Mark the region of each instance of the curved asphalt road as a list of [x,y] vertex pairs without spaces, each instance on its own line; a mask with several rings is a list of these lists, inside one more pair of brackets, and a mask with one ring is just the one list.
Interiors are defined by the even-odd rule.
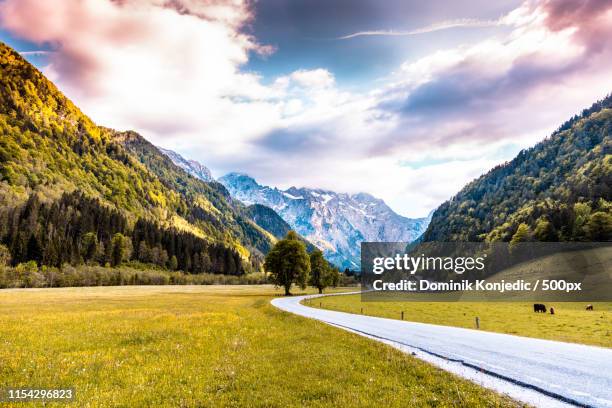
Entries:
[[274,306],[285,311],[324,322],[378,340],[415,355],[436,365],[517,399],[538,406],[565,406],[612,407],[612,349],[531,338],[460,328],[402,321],[312,308],[299,304],[303,299],[319,295],[276,298],[271,302]]

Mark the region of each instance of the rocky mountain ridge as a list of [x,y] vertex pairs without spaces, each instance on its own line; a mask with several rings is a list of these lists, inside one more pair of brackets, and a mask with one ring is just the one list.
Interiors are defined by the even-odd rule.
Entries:
[[315,245],[323,250],[327,259],[343,268],[358,269],[360,265],[360,242],[411,242],[418,238],[427,228],[429,217],[411,219],[399,215],[386,205],[384,201],[366,193],[348,194],[319,189],[299,188],[294,187],[284,190],[258,184],[252,177],[241,173],[230,173],[218,179],[229,191],[232,196],[246,204],[262,204],[273,209],[295,230]]

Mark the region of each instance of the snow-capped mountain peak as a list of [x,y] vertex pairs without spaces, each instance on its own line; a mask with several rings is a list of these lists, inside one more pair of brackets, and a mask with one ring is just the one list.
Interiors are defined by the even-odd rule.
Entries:
[[346,194],[326,190],[292,187],[286,190],[260,185],[249,175],[238,173],[230,173],[218,179],[230,192],[233,197],[248,204],[261,204],[272,208],[296,231],[324,251],[327,259],[344,268],[358,269],[360,264],[360,243],[364,241],[395,242],[411,242],[418,238],[427,228],[429,218],[410,219],[396,214],[384,201],[366,193]]

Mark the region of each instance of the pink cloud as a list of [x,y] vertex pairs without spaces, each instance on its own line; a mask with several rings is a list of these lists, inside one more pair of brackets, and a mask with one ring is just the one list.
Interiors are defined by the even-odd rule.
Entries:
[[558,31],[570,27],[576,26],[582,31],[588,31],[593,28],[592,23],[600,21],[603,16],[610,11],[611,5],[609,0],[546,0],[541,7],[547,13],[546,24],[551,30]]
[[575,28],[577,31],[575,37],[579,41],[588,49],[589,53],[609,52],[609,40],[612,35],[612,3],[608,0],[548,0],[540,7],[547,16],[545,23],[548,28],[552,31],[559,31],[570,28]]
[[[39,44],[50,44],[57,51],[50,56],[51,69],[63,85],[68,85],[74,92],[96,94],[104,91],[99,85],[111,80],[112,67],[121,61],[111,61],[123,55],[136,54],[142,56],[140,69],[157,69],[151,65],[162,63],[166,69],[183,70],[191,68],[187,65],[182,69],[178,64],[193,62],[183,52],[212,53],[206,57],[220,57],[230,70],[247,61],[249,52],[270,53],[270,47],[257,44],[254,38],[240,31],[241,27],[253,18],[250,3],[240,0],[174,0],[170,1],[162,0],[6,0],[0,4],[0,24],[17,36]],[[226,47],[226,52],[221,51],[220,47]],[[134,62],[127,58],[126,63]]]

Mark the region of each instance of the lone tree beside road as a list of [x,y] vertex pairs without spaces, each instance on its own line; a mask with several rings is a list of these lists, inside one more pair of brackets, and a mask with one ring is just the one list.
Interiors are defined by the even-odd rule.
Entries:
[[323,254],[320,250],[316,249],[310,253],[311,276],[310,279],[310,285],[317,288],[320,294],[321,294],[326,287],[333,286],[337,283],[339,277],[335,277],[339,272],[334,268],[324,259]]
[[285,295],[290,295],[290,289],[293,283],[305,290],[310,274],[310,259],[306,251],[305,245],[300,241],[297,234],[293,231],[289,231],[286,237],[276,243],[270,252],[266,255],[264,266],[265,270],[271,273],[274,283],[285,288]]

